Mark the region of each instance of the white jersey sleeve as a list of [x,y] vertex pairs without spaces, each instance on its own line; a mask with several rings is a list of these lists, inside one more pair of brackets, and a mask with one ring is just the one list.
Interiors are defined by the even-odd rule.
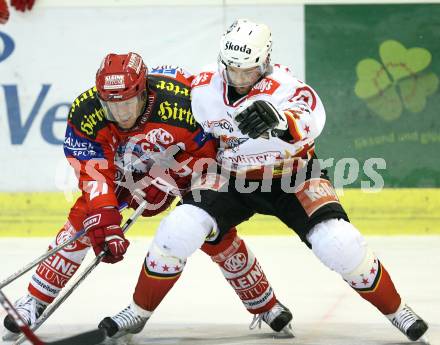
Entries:
[[285,114],[288,124],[289,131],[295,142],[315,140],[320,134],[324,127],[326,116],[324,107],[318,95],[310,86],[295,78],[286,67],[279,65],[274,65],[273,78],[282,81],[281,86],[274,96],[278,96],[279,100],[275,106],[277,109]]

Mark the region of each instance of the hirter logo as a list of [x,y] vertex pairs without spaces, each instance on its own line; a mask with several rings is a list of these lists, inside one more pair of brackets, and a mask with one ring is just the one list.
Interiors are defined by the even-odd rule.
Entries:
[[252,53],[252,49],[248,47],[247,47],[246,43],[244,46],[237,45],[239,44],[234,44],[230,41],[227,41],[225,45],[225,49],[227,50],[238,51],[245,53],[249,55]]

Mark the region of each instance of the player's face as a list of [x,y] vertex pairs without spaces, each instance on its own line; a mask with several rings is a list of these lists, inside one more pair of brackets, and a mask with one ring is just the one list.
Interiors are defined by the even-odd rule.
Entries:
[[134,126],[138,117],[140,116],[145,104],[145,98],[143,94],[140,94],[127,100],[119,101],[101,101],[107,118],[111,121],[116,122],[120,127],[124,129],[128,129]]
[[261,77],[263,73],[261,66],[258,66],[246,69],[229,66],[227,66],[226,71],[228,84],[234,87],[239,94],[245,94],[249,92],[252,87]]

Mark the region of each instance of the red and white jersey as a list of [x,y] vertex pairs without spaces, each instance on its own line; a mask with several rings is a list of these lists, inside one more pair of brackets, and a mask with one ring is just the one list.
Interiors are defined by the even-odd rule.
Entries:
[[[294,77],[286,67],[279,65],[274,65],[272,71],[255,85],[248,94],[235,101],[230,101],[228,94],[229,89],[217,71],[205,71],[197,75],[193,80],[191,93],[193,114],[196,120],[203,126],[204,130],[220,140],[217,156],[218,164],[231,165],[231,170],[238,173],[245,172],[247,176],[252,177],[252,172],[262,171],[263,166],[273,166],[273,172],[275,176],[284,173],[287,161],[296,168],[303,166],[314,154],[314,140],[321,132],[324,126],[326,117],[323,105],[319,97],[311,87]],[[242,103],[255,100],[264,100],[269,102],[287,117],[289,135],[280,138],[275,137],[252,139],[247,135],[242,134],[238,128],[238,124],[234,120],[234,115]]]

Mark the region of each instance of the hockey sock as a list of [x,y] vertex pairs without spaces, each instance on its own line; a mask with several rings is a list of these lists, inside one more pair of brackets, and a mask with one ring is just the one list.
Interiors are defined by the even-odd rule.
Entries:
[[401,298],[397,291],[391,278],[387,271],[378,259],[375,257],[368,272],[360,275],[356,278],[354,277],[348,282],[359,294],[363,298],[371,303],[385,315],[392,314],[397,310],[401,303]]
[[177,258],[161,255],[160,250],[157,246],[153,245],[146,257],[140,273],[133,297],[133,299],[138,306],[148,311],[153,312],[161,302],[166,295],[171,289],[180,277],[186,262],[183,262]]
[[248,248],[243,240],[237,236],[236,230],[234,227],[225,235],[220,243],[215,245],[205,243],[201,249],[210,256],[212,260],[218,264],[224,276],[235,291],[248,311],[253,314],[257,314],[265,312],[271,309],[277,301],[274,292],[265,275],[258,261],[250,249]]
[[[83,238],[67,246],[50,257],[38,265],[36,270],[32,277],[28,287],[29,294],[45,303],[49,304],[57,297],[61,290],[73,276],[81,264],[89,248],[88,237]],[[54,242],[49,246],[49,250],[66,241],[76,231],[69,221],[68,221],[58,233]]]

